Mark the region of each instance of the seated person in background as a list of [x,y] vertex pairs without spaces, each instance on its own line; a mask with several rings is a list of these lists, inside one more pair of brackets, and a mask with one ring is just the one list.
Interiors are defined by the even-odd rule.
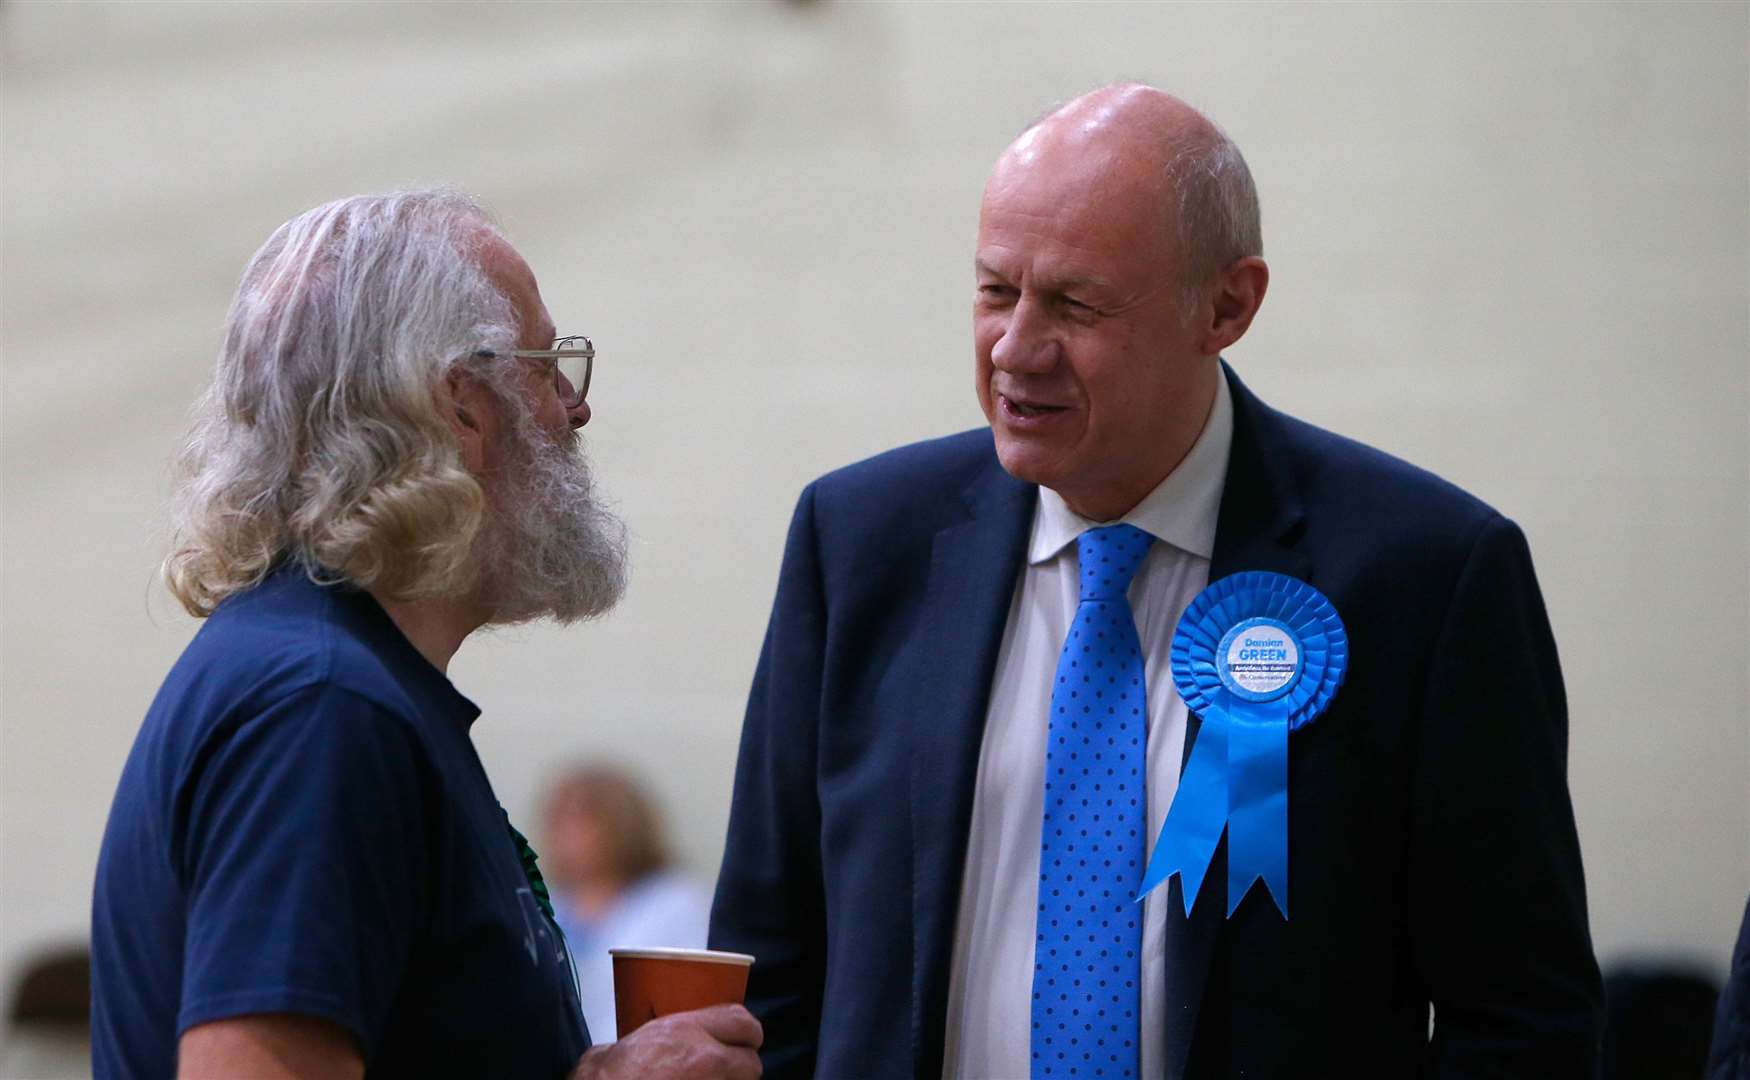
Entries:
[[610,947],[655,946],[703,948],[706,940],[710,900],[703,888],[672,869],[658,809],[636,779],[612,765],[588,764],[567,770],[554,780],[544,801],[542,867],[550,887],[557,921],[567,937],[578,975],[583,1009],[592,1036],[599,1044],[613,1040],[616,1029]]
[[78,1076],[89,1072],[90,1012],[91,988],[89,951],[82,945],[66,945],[52,948],[32,957],[23,967],[10,994],[4,1030],[0,1032],[0,1077]]

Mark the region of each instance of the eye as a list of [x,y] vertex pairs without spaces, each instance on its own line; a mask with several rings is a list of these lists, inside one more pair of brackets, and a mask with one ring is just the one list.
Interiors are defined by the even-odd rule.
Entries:
[[978,294],[981,300],[992,302],[1003,302],[1013,298],[1015,290],[1010,286],[994,283],[981,283],[978,287]]
[[1091,304],[1071,296],[1064,295],[1058,298],[1059,303],[1071,317],[1086,321],[1101,317],[1105,313]]

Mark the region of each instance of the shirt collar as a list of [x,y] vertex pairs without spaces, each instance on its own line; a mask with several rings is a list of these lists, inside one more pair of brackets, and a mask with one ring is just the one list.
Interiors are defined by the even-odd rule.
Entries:
[[[1177,467],[1119,521],[1142,529],[1156,539],[1203,558],[1211,558],[1231,444],[1233,425],[1231,394],[1225,377],[1218,374],[1215,399],[1200,437]],[[1094,522],[1075,513],[1054,490],[1040,486],[1028,552],[1030,565],[1049,561],[1087,530],[1110,522]]]

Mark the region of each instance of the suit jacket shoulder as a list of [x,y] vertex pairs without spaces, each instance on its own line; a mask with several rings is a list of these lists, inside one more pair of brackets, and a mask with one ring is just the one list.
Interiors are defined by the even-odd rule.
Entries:
[[979,428],[947,436],[925,440],[898,447],[826,473],[813,484],[823,500],[831,500],[835,508],[841,499],[862,514],[910,519],[931,514],[947,502],[957,506],[963,494],[985,476],[996,463],[993,437],[989,428]]
[[902,446],[827,473],[811,484],[803,497],[817,535],[823,574],[830,584],[835,568],[854,568],[859,575],[878,574],[882,567],[909,566],[915,570],[917,558],[925,558],[937,532],[998,500],[1031,495],[1033,488],[1007,474],[998,462],[990,429],[982,428]]
[[[1430,600],[1447,596],[1479,539],[1491,525],[1517,532],[1492,506],[1437,475],[1370,446],[1281,413],[1259,401],[1230,373],[1235,409],[1234,437],[1223,497],[1213,578],[1255,566],[1255,541],[1272,536],[1289,549],[1315,557],[1321,578],[1353,576],[1361,583],[1387,573],[1417,581],[1420,595]],[[1278,567],[1304,577],[1306,567]]]

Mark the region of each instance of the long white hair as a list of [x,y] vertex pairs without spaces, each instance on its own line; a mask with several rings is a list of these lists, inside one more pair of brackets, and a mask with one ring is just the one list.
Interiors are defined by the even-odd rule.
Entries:
[[414,600],[466,592],[475,586],[480,569],[470,552],[488,506],[480,485],[463,467],[455,437],[438,411],[434,388],[451,365],[468,362],[477,349],[512,349],[518,333],[513,305],[479,268],[478,246],[497,230],[480,204],[455,192],[429,190],[349,197],[312,209],[279,227],[247,267],[230,309],[213,382],[194,410],[191,428],[177,458],[170,552],[163,567],[169,589],[192,614],[205,617],[227,596],[256,584],[281,560],[294,559],[314,576],[336,577],[390,599]]

